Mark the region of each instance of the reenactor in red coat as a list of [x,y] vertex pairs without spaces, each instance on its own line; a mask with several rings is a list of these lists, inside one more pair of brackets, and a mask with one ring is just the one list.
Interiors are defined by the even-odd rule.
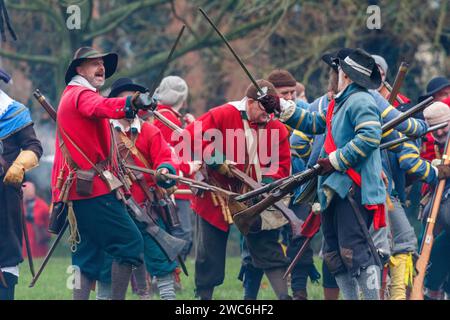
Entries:
[[[246,173],[256,181],[263,183],[288,176],[290,172],[290,160],[289,133],[282,123],[270,117],[258,101],[257,90],[253,84],[248,87],[245,97],[239,101],[230,102],[210,110],[184,129],[188,133],[190,146],[196,160],[202,159],[206,165],[204,175],[211,183],[240,193],[244,187],[234,178],[229,166],[234,164],[237,169]],[[221,285],[224,279],[226,248],[231,220],[230,213],[226,211],[229,204],[225,198],[210,192],[205,192],[200,196],[193,197],[193,209],[197,216],[197,226],[195,276],[196,295],[203,300],[212,299],[214,287]],[[263,269],[279,299],[289,299],[287,284],[282,278],[288,263],[278,240],[280,224],[272,228],[268,227],[268,220],[261,219],[252,226],[252,231],[245,238],[254,266]],[[269,81],[259,80],[258,85],[270,95],[276,95],[275,89]],[[272,221],[276,225],[279,221],[275,217]]]
[[83,47],[77,50],[66,72],[65,81],[67,86],[62,95],[57,113],[57,126],[55,158],[52,175],[52,194],[54,203],[64,203],[71,226],[72,249],[76,252],[72,257],[72,262],[78,271],[75,276],[74,299],[88,299],[92,283],[99,277],[105,252],[113,257],[112,272],[112,299],[124,299],[133,266],[138,268],[143,262],[143,238],[119,198],[121,185],[117,178],[117,164],[115,160],[115,151],[112,147],[111,129],[109,119],[134,118],[139,109],[150,109],[156,105],[155,101],[147,94],[136,93],[133,97],[105,98],[99,94],[99,89],[104,85],[105,79],[113,75],[117,66],[118,56],[112,53],[104,55],[89,47]]

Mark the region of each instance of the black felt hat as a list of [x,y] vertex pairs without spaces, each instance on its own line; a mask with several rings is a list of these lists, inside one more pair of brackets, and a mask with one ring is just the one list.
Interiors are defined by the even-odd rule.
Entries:
[[75,68],[80,65],[84,60],[88,59],[103,58],[105,70],[105,78],[111,77],[115,72],[117,67],[118,61],[118,55],[114,53],[101,53],[94,49],[90,47],[81,47],[76,51],[72,60],[66,72],[65,79],[67,85],[71,80],[77,73]]
[[450,87],[450,82],[446,77],[440,76],[436,77],[429,81],[430,82],[427,84],[426,93],[418,98],[420,103],[422,101],[433,95],[439,91],[447,87]]
[[356,49],[343,59],[337,58],[332,60],[339,65],[342,69],[345,74],[354,82],[359,85],[367,89],[376,89],[380,87],[381,83],[381,75],[378,67],[375,61],[372,56],[365,51],[360,48]]
[[113,83],[111,87],[111,91],[108,97],[111,98],[116,97],[121,93],[126,91],[139,92],[144,93],[149,90],[148,89],[140,85],[133,83],[133,81],[129,78],[122,78],[118,79]]

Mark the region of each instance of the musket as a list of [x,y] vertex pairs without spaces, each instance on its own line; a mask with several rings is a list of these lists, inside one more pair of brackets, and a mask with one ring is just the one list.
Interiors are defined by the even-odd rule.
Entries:
[[[283,204],[282,200],[277,203],[273,206],[280,211],[283,215],[289,222],[293,233],[293,237],[295,238],[300,236],[300,229],[303,222],[302,220],[298,219],[294,212]],[[234,176],[242,182],[252,189],[258,189],[262,187],[254,180],[243,172],[232,166],[231,165],[231,170]],[[236,215],[232,217],[234,222],[238,228],[244,235],[248,234],[251,223],[253,220],[253,218],[246,219],[244,215],[236,216]],[[161,122],[174,131],[180,134],[183,130],[178,126],[158,112],[154,111],[154,114]],[[267,197],[264,194],[263,197]]]
[[50,248],[36,274],[33,278],[29,286],[29,288],[35,287],[34,286],[42,273],[56,248],[64,234],[69,225],[69,221],[67,220],[66,220],[62,228],[54,242]]
[[[129,199],[127,200],[124,199],[128,207],[135,216],[136,220],[147,223],[146,231],[151,235],[167,256],[172,261],[178,257],[185,243],[184,240],[173,237],[162,229],[147,216],[142,213],[138,206]],[[68,223],[67,219],[63,227],[59,233],[57,238],[48,253],[36,276],[34,276],[30,287],[34,286],[40,275],[48,262],[61,238],[67,228]],[[47,101],[38,89],[37,89],[34,93],[34,97],[38,100],[41,105],[56,122],[56,111]],[[181,266],[184,272],[186,270],[185,266]]]
[[[200,189],[205,191],[216,192],[223,194],[228,197],[233,197],[237,196],[237,193],[212,185],[192,179],[172,174],[166,173],[168,174],[163,174],[167,179],[176,181],[176,182],[184,184],[194,188]],[[156,170],[149,169],[141,167],[130,165],[128,164],[124,164],[125,167],[129,169],[153,175],[154,177],[156,174]]]
[[430,105],[434,99],[435,98],[431,96],[416,105],[396,118],[386,123],[382,126],[382,129],[383,133],[388,131],[391,129],[395,128],[396,126],[404,121],[409,118],[420,112]]
[[166,60],[162,68],[161,69],[156,81],[154,82],[150,91],[150,96],[153,96],[158,86],[162,80],[162,79],[167,68],[172,59],[173,55],[181,37],[184,31],[186,26],[183,24],[181,29],[177,37],[175,42],[172,47]]
[[[297,238],[301,236],[301,228],[304,222],[296,216],[294,212],[285,205],[282,201],[279,201],[273,205],[273,206],[282,213],[284,217],[288,220],[291,227],[293,238]],[[243,183],[252,189],[256,189],[261,188],[261,185],[256,181],[243,172],[231,165],[230,169],[233,175]],[[234,221],[239,230],[245,235],[247,235],[254,219],[251,215],[246,220],[244,215],[234,215],[233,218]],[[263,195],[264,198],[268,197],[268,195]]]
[[[380,149],[383,150],[410,140],[414,139],[413,137],[407,136],[403,136],[403,137],[390,141],[380,145]],[[429,129],[420,136],[418,138],[422,137],[430,133],[448,126],[448,122],[444,122],[433,126],[428,128]]]
[[395,79],[393,85],[390,95],[389,100],[388,100],[391,105],[393,104],[397,97],[409,67],[409,64],[406,62],[401,62],[401,64],[398,71]]
[[[447,180],[441,180],[434,192],[432,202],[431,211],[428,217],[425,230],[420,249],[420,255],[416,263],[417,274],[414,279],[413,283],[413,287],[410,299],[413,300],[423,300],[423,285],[425,276],[433,245],[434,239],[433,231],[440,209],[442,197]],[[446,165],[450,164],[450,131],[448,132],[446,144],[442,158],[442,164]]]
[[[315,164],[314,166],[302,172],[289,177],[284,179],[284,182],[280,185],[275,187],[269,192],[267,197],[253,206],[243,210],[235,214],[235,216],[242,215],[250,216],[257,215],[269,207],[273,205],[282,199],[288,194],[301,185],[312,179],[318,175],[320,168],[321,168],[319,164]],[[245,194],[239,198],[241,199],[246,197],[247,194]]]
[[174,131],[180,134],[183,132],[183,129],[182,129],[164,116],[159,112],[156,110],[155,110],[151,112],[154,116],[156,118],[160,121],[165,125]]
[[37,99],[40,104],[54,121],[56,122],[57,118],[57,114],[55,109],[48,103],[46,99],[41,93],[39,90],[40,89],[36,89],[33,94],[33,96]]
[[[393,90],[391,85],[390,85],[385,79],[382,83],[389,93],[389,96],[393,95],[392,94],[392,90]],[[406,102],[402,100],[399,95],[397,95],[396,100],[399,104],[403,104]]]

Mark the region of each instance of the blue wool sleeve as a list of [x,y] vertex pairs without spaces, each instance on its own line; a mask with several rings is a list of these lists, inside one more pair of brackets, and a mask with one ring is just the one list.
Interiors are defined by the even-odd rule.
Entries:
[[436,172],[428,161],[421,158],[419,148],[411,141],[402,143],[402,147],[400,152],[396,154],[401,169],[406,171],[408,174],[418,178],[427,183],[433,183],[437,181],[437,176]]
[[355,134],[352,140],[351,140],[343,147],[336,150],[336,157],[341,171],[344,171],[351,167],[355,167],[359,162],[363,161],[374,151],[378,148],[381,140],[381,126],[379,113],[374,104],[364,99],[360,99],[349,105],[348,110]]
[[312,112],[308,110],[301,108],[297,106],[294,112],[290,118],[285,121],[285,124],[295,130],[301,131],[308,134],[321,134],[325,132],[326,128],[326,114],[323,112]]
[[[386,123],[402,115],[402,113],[389,103],[378,91],[374,90],[370,90],[369,92],[375,100],[377,107],[381,114],[383,124]],[[401,123],[395,127],[396,130],[408,136],[418,137],[424,134],[427,130],[428,126],[425,121],[413,118],[409,118]]]

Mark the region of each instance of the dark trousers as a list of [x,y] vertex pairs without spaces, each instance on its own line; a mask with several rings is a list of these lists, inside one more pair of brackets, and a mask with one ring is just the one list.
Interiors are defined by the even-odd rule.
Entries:
[[[308,245],[306,250],[293,269],[291,273],[291,287],[294,292],[301,291],[305,291],[307,287],[307,279],[311,273],[314,277],[317,273],[313,263],[313,251],[310,245]],[[287,255],[290,261],[293,260],[300,249],[303,245],[307,238],[303,237],[300,237],[296,239],[292,239],[292,232],[290,227],[288,224],[285,228],[288,232],[288,238]],[[299,204],[301,205],[290,206],[298,218],[304,221],[306,220],[311,210],[311,206],[307,204]],[[317,277],[312,279],[317,280]]]
[[74,266],[78,266],[83,274],[87,277],[93,280],[101,280],[101,275],[105,259],[105,252],[120,264],[130,264],[136,266],[142,265],[143,259],[143,253],[144,249],[143,240],[140,231],[127,212],[123,203],[116,199],[114,193],[101,196],[90,199],[73,201],[74,210],[81,239],[76,251],[72,255],[72,262]]
[[[353,276],[358,276],[362,267],[364,269],[372,265],[377,265],[374,257],[371,252],[367,239],[357,219],[353,208],[348,198],[342,199],[336,194],[335,194],[330,204],[322,214],[322,229],[324,236],[324,249],[323,251],[324,261],[327,265],[331,274],[336,275],[340,273],[348,272]],[[352,196],[368,229],[373,220],[373,213],[368,211],[361,203],[361,193],[359,188],[353,188],[348,196]]]
[[3,272],[3,276],[7,286],[7,288],[3,286],[3,285],[0,281],[0,301],[7,300],[14,300],[15,288],[18,282],[18,278],[14,275],[10,273],[6,272]]
[[[224,232],[211,225],[199,216],[197,216],[196,224],[197,224],[195,275],[195,284],[197,289],[203,289],[215,287],[223,283],[225,272],[226,246],[229,232]],[[281,245],[278,242],[279,230],[270,230],[256,233],[250,233],[245,239],[252,261],[253,267],[264,269],[269,269],[282,267],[286,267],[289,263],[288,258],[284,256]]]

